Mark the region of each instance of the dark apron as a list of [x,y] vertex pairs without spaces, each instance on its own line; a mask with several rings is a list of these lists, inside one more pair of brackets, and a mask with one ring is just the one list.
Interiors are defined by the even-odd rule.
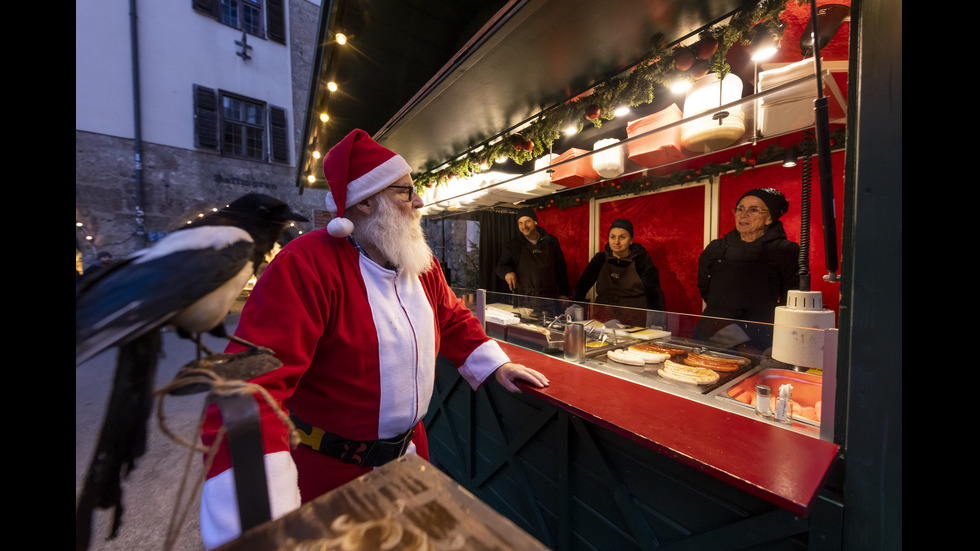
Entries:
[[553,252],[541,239],[536,244],[525,243],[522,247],[516,270],[518,285],[515,291],[519,294],[542,297],[557,298],[559,294],[556,277],[556,271]]
[[607,260],[603,265],[596,282],[596,288],[597,302],[604,304],[648,309],[648,303],[643,283],[632,261],[628,261],[625,265],[615,264]]
[[[773,322],[775,308],[778,304],[771,295],[772,281],[772,270],[762,254],[752,254],[745,258],[733,259],[725,250],[726,254],[711,270],[711,302],[704,311],[704,315],[743,321],[760,322],[760,325],[735,322],[749,338],[751,346],[761,351],[772,345],[772,330],[769,324]],[[695,336],[699,338],[709,338],[722,328],[733,323],[731,321],[702,318],[698,325]]]

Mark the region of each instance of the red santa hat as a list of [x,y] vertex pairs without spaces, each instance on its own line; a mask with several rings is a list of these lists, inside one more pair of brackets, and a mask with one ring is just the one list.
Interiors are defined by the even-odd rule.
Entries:
[[360,129],[355,129],[329,151],[324,160],[323,169],[329,188],[326,200],[327,210],[336,215],[328,224],[327,229],[330,234],[336,237],[345,237],[353,231],[353,223],[343,216],[345,209],[360,202],[390,185],[402,177],[411,173],[411,168],[403,158],[374,141],[366,132]]

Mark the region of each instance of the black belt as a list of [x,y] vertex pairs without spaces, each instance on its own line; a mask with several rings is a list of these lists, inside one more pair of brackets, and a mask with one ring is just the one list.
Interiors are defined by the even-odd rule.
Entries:
[[300,419],[294,414],[290,412],[290,417],[301,436],[301,444],[315,451],[340,460],[345,463],[357,465],[364,467],[375,467],[380,466],[403,455],[411,441],[415,430],[414,426],[406,432],[393,438],[367,441],[350,440],[311,425]]

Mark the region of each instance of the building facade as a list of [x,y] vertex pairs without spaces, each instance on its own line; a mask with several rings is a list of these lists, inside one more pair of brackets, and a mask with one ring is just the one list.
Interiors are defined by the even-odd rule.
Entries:
[[[298,193],[295,183],[297,142],[301,139],[319,16],[319,0],[194,0],[190,2],[140,2],[136,0],[101,0],[76,4],[76,267],[93,263],[97,251],[107,251],[118,257],[143,247],[201,213],[223,205],[246,193],[261,192],[280,198],[313,219],[313,211],[323,209],[324,191]],[[295,233],[310,229],[309,225],[288,230]]]

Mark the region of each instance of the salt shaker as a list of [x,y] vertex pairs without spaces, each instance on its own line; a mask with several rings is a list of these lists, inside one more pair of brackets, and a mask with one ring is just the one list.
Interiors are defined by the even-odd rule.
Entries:
[[757,414],[770,419],[773,415],[771,407],[771,387],[761,384],[756,386],[756,412]]

